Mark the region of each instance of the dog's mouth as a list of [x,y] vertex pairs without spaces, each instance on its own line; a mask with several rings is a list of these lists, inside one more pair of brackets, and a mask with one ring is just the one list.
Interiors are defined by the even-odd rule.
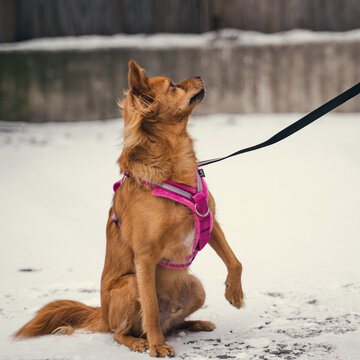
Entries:
[[190,99],[190,104],[194,102],[195,101],[200,100],[200,102],[203,98],[205,94],[205,92],[204,88],[202,89]]

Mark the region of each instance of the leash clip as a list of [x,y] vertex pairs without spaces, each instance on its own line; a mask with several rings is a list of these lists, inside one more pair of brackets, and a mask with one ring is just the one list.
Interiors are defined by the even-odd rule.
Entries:
[[208,206],[207,208],[207,212],[204,214],[199,213],[198,208],[197,210],[197,205],[195,202],[195,210],[198,216],[199,215],[201,217],[206,217],[209,213],[210,210]]

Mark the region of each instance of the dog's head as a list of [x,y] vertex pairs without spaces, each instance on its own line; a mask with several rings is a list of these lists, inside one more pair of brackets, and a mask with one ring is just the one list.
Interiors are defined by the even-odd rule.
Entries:
[[130,61],[128,74],[129,90],[123,105],[124,122],[125,120],[123,150],[118,162],[121,169],[128,171],[134,177],[144,178],[156,183],[160,183],[170,178],[178,179],[178,181],[190,184],[194,181],[194,172],[196,168],[196,159],[193,149],[191,139],[186,130],[187,120],[194,109],[204,96],[204,85],[200,77],[193,77],[177,84],[167,77],[158,77],[148,78],[140,67],[134,61]]
[[148,78],[140,67],[132,60],[129,63],[129,71],[128,75],[129,89],[124,104],[124,117],[126,122],[135,116],[136,118],[140,113],[142,124],[146,129],[151,124],[174,124],[183,122],[186,123],[186,121],[196,106],[203,98],[205,93],[204,88],[204,84],[200,77],[192,77],[180,83],[174,83],[170,78],[162,77],[158,77]]

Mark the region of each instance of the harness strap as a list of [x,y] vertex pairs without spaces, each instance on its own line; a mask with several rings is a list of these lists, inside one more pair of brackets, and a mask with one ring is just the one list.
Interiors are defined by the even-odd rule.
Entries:
[[121,228],[121,224],[119,219],[117,217],[115,213],[112,215],[112,219],[116,224],[119,228]]
[[189,199],[191,199],[192,195],[186,191],[171,185],[166,183],[160,185],[156,185],[172,192],[177,193],[177,194],[185,197]]
[[[195,235],[193,243],[192,252],[189,256],[180,262],[172,261],[165,259],[160,260],[159,265],[160,265],[170,268],[185,268],[189,266],[195,258],[198,252],[207,244],[210,239],[213,223],[212,214],[208,206],[208,193],[205,181],[200,176],[196,171],[197,188],[195,189],[183,184],[178,183],[168,180],[162,184],[155,184],[145,180],[140,181],[153,188],[152,195],[167,198],[177,202],[181,203],[190,208],[194,216],[195,230]],[[115,183],[113,187],[114,191],[118,189],[129,175],[125,173],[123,178],[119,181]],[[115,213],[112,215],[112,219],[120,229],[121,228],[121,224]]]
[[[199,251],[207,244],[210,239],[210,236],[213,224],[212,214],[208,206],[208,193],[205,181],[199,176],[198,172],[196,172],[197,182],[197,191],[194,189],[182,184],[174,183],[168,180],[164,184],[154,187],[152,194],[156,196],[168,198],[181,203],[190,208],[194,216],[196,235],[195,233],[195,238],[193,250],[195,251],[195,249]],[[177,191],[168,190],[165,184],[170,182],[176,185]],[[179,187],[189,194],[183,196],[182,191],[178,191]]]

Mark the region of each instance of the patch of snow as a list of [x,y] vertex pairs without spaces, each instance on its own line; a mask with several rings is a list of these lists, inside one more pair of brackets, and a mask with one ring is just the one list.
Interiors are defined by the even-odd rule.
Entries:
[[162,49],[185,47],[196,48],[210,46],[214,46],[218,47],[232,45],[274,45],[327,42],[334,41],[338,41],[343,42],[360,40],[360,29],[353,30],[342,32],[316,32],[309,30],[304,30],[298,29],[282,32],[269,34],[253,31],[246,31],[234,29],[221,29],[223,30],[214,31],[201,34],[172,34],[166,33],[149,35],[145,34],[128,35],[120,34],[109,36],[90,35],[73,37],[61,37],[43,38],[13,43],[6,43],[0,44],[0,52],[17,51],[60,51],[67,50],[84,51],[96,49],[135,48],[164,48]]
[[[199,254],[191,267],[191,272],[201,279],[207,294],[206,305],[192,317],[213,321],[218,328],[210,333],[183,333],[171,335],[167,342],[176,348],[176,359],[296,359],[357,360],[360,352],[360,273],[359,269],[360,239],[360,147],[358,137],[360,130],[360,114],[330,114],[296,134],[276,145],[205,167],[206,181],[216,200],[218,217],[229,243],[244,265],[243,282],[247,306],[240,310],[231,307],[224,298],[226,269],[209,245]],[[37,309],[54,299],[74,299],[97,307],[100,303],[100,281],[105,251],[105,226],[112,197],[112,184],[120,177],[116,162],[121,150],[122,119],[103,122],[30,124],[0,122],[0,163],[1,167],[0,216],[1,251],[0,256],[0,359],[28,360],[49,359],[146,359],[149,355],[133,353],[113,341],[111,334],[94,334],[78,331],[70,336],[48,336],[22,341],[13,341],[10,335],[32,317]],[[191,119],[190,126],[199,160],[217,157],[265,140],[300,117],[295,114],[255,115],[216,115]]]

